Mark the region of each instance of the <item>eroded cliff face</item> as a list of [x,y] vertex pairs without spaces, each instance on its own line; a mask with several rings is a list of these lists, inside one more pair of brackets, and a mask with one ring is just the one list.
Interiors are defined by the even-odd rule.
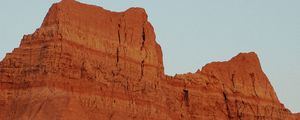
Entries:
[[208,64],[195,73],[177,75],[173,77],[164,75],[161,49],[155,40],[155,34],[144,10],[140,8],[131,8],[124,12],[112,12],[99,7],[80,3],[73,0],[64,0],[51,7],[40,28],[33,34],[24,36],[19,47],[7,54],[4,60],[0,62],[0,118],[4,120],[19,119],[25,120],[38,119],[54,119],[63,120],[76,119],[80,120],[97,119],[160,119],[164,120],[173,119],[296,119],[296,115],[294,115],[280,103],[268,79],[261,69],[259,60],[255,53],[241,53],[227,62],[216,62]]
[[[182,101],[185,105],[185,110],[181,109],[179,105],[171,105],[173,108],[175,113],[179,114],[186,111],[187,119],[252,119],[296,119],[279,101],[274,90],[271,85],[268,79],[262,70],[257,55],[252,52],[248,53],[241,53],[227,62],[214,62],[206,65],[195,73],[183,74],[167,79],[171,85],[170,91],[177,89],[177,92],[182,91],[183,95],[188,94]],[[176,98],[180,98],[179,94]],[[177,100],[169,100],[174,102]],[[175,94],[171,96],[176,96]],[[177,111],[182,110],[184,111]]]

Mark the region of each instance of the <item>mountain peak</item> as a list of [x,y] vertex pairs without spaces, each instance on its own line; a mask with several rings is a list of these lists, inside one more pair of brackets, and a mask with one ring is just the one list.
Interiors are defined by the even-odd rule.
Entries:
[[237,63],[240,62],[246,64],[254,65],[255,66],[260,67],[260,62],[258,57],[256,53],[254,52],[251,52],[247,53],[240,53],[236,56],[232,58],[229,62],[233,62]]
[[[236,56],[232,58],[228,61],[220,62],[213,62],[206,65],[200,70],[197,71],[197,74],[207,75],[212,77],[217,80],[222,80],[223,85],[226,87],[230,88],[234,88],[235,89],[230,89],[231,92],[248,93],[247,94],[253,97],[263,98],[272,101],[276,103],[279,103],[279,101],[276,94],[267,77],[263,71],[260,65],[259,59],[256,53],[254,52],[250,52],[248,53],[240,53]],[[268,95],[265,94],[268,93]]]
[[199,70],[198,72],[204,71],[208,69],[223,68],[229,69],[233,69],[250,70],[259,72],[263,72],[262,71],[259,59],[256,53],[254,52],[250,52],[246,53],[240,53],[234,57],[233,56],[230,60],[222,62],[213,62],[208,64],[203,67],[201,71]]

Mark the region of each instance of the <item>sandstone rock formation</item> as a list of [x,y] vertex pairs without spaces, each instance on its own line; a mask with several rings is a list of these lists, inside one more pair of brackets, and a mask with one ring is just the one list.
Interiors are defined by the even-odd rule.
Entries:
[[196,72],[171,76],[164,75],[161,49],[155,40],[155,34],[152,26],[147,20],[147,16],[144,9],[138,8],[131,8],[123,12],[112,12],[99,7],[80,3],[73,0],[64,0],[51,7],[40,28],[36,30],[33,34],[24,36],[19,47],[7,54],[4,60],[0,62],[0,119],[7,120],[30,120],[34,119],[65,120],[128,119],[153,119],[157,120],[182,119],[281,119],[296,120],[296,115],[294,115],[280,103],[272,86],[260,66],[259,59],[255,53],[242,53],[226,62],[212,62]]

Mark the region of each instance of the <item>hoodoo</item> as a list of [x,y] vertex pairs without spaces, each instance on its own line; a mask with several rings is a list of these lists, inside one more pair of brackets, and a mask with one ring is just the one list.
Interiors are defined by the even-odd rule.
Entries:
[[227,62],[215,62],[208,64],[201,69],[194,73],[181,74],[173,76],[166,76],[164,72],[161,47],[156,41],[153,26],[148,22],[146,11],[141,8],[131,8],[123,12],[112,12],[96,6],[80,3],[74,0],[64,0],[51,6],[42,24],[33,34],[25,35],[21,41],[20,46],[7,55],[0,63],[0,119],[7,120],[47,120],[82,120],[113,119],[117,120],[132,119],[174,120],[179,119],[215,119],[219,120],[236,119],[282,119],[295,120],[299,119],[299,115],[292,114],[278,99],[267,77],[261,69],[259,59],[255,53],[241,53]]

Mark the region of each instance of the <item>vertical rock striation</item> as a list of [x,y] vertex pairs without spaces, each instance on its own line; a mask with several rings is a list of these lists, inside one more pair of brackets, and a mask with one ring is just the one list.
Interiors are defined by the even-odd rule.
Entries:
[[140,8],[131,8],[123,12],[112,12],[99,7],[80,3],[73,0],[63,0],[50,8],[40,28],[32,34],[24,36],[19,47],[14,49],[12,53],[8,53],[0,64],[0,118],[4,120],[20,119],[25,120],[38,119],[61,120],[78,119],[82,120],[99,119],[160,119],[164,120],[173,119],[293,119],[300,115],[294,115],[280,103],[268,79],[261,69],[259,60],[255,53],[242,53],[227,62],[215,62],[207,65],[197,72],[178,75],[173,77],[165,75],[163,66],[161,46],[155,41],[155,35],[152,25],[148,22],[145,10]]
[[[173,93],[179,93],[182,91],[189,91],[189,101],[185,101],[182,99],[182,104],[185,102],[189,102],[189,106],[182,106],[179,101],[175,99],[170,99],[169,103],[174,103],[170,105],[173,109],[174,116],[178,116],[182,115],[184,119],[251,119],[286,119],[291,120],[297,118],[292,115],[290,111],[284,107],[277,98],[276,94],[264,72],[262,71],[259,60],[256,54],[252,52],[248,53],[241,53],[227,62],[215,62],[208,64],[201,69],[203,70],[199,70],[195,73],[192,73],[177,75],[168,79],[170,86],[169,91],[177,91]],[[176,99],[178,99],[183,95],[178,94]],[[171,96],[176,98],[176,94],[171,95]],[[182,92],[184,95],[186,92]]]

